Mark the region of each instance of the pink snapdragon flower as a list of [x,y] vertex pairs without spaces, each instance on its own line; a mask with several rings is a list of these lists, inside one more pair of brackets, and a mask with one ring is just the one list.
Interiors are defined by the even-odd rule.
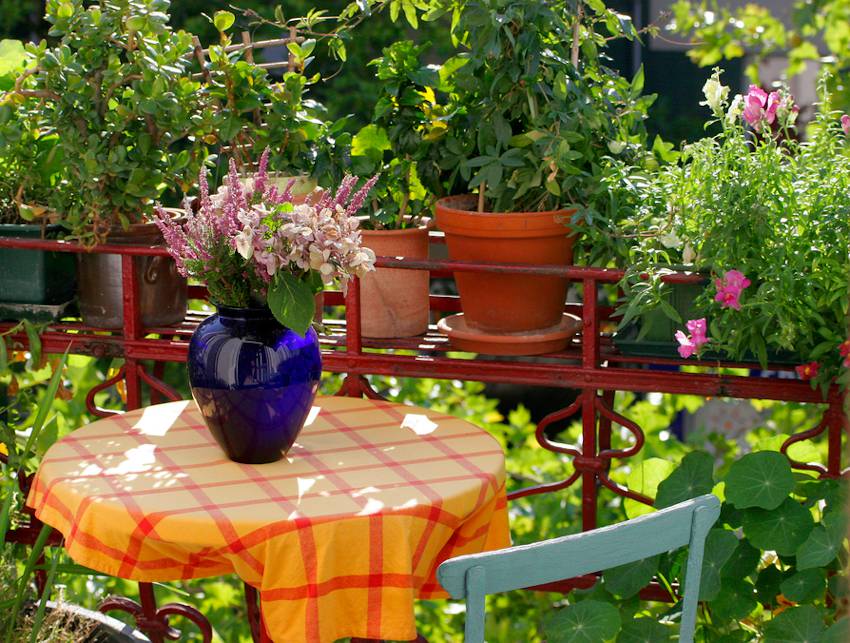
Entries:
[[725,273],[724,278],[715,280],[715,285],[717,292],[715,300],[720,303],[722,308],[731,308],[737,310],[741,310],[739,299],[743,290],[752,284],[751,282],[744,274],[737,270],[730,270]]
[[676,332],[675,337],[679,344],[678,351],[681,357],[686,359],[695,354],[699,354],[702,346],[709,342],[707,335],[707,326],[705,317],[700,319],[690,320],[686,322],[687,330],[691,333],[688,337],[682,330]]
[[799,365],[794,369],[799,377],[804,380],[810,380],[818,376],[820,365],[818,362],[813,361],[806,364]]
[[850,115],[845,114],[841,116],[840,121],[843,130],[846,136],[850,137]]
[[799,108],[795,105],[792,97],[786,93],[775,91],[768,93],[756,85],[750,85],[748,93],[744,98],[744,107],[742,113],[743,119],[757,131],[761,131],[765,124],[769,126],[778,121],[782,124],[789,126],[795,121]]

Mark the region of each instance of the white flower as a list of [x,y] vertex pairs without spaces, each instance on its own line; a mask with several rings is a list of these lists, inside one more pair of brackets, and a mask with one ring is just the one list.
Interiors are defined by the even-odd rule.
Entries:
[[733,125],[737,123],[744,109],[743,98],[741,95],[736,95],[731,104],[726,114],[726,123],[729,125]]
[[665,248],[676,248],[681,247],[682,241],[674,232],[670,232],[659,236],[659,240]]
[[615,155],[619,155],[626,147],[626,143],[622,141],[616,141],[612,140],[607,142],[607,146],[610,152]]
[[727,98],[729,91],[729,87],[722,85],[719,80],[719,72],[715,72],[706,82],[702,89],[706,101],[699,103],[702,105],[708,105],[712,111],[716,113],[720,111]]
[[236,235],[235,240],[237,252],[246,260],[251,258],[254,250],[253,239],[253,231],[247,224],[241,232]]

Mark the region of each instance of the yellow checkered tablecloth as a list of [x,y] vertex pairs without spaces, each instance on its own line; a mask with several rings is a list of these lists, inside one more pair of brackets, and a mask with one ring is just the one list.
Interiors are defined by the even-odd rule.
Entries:
[[61,439],[47,451],[27,499],[39,519],[64,533],[66,550],[76,562],[104,573],[138,581],[166,581],[235,573],[260,591],[263,619],[274,642],[325,642],[348,636],[403,640],[415,638],[413,599],[444,596],[434,576],[437,565],[451,556],[509,546],[509,534],[504,483],[504,456],[498,443],[486,432],[462,420],[413,407],[379,401],[337,397],[319,397],[295,445],[284,460],[266,465],[246,465],[228,461],[209,433],[193,401],[162,404],[97,421]]

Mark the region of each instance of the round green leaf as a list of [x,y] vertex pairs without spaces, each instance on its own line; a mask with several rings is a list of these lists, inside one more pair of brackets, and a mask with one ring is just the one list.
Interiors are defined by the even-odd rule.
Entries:
[[214,15],[213,22],[215,27],[221,32],[225,32],[234,24],[235,20],[234,14],[228,11],[219,10]]
[[658,492],[656,498],[655,506],[659,509],[665,508],[697,496],[710,493],[714,486],[713,471],[713,458],[710,454],[700,451],[695,451],[685,456],[677,469],[658,485]]
[[761,552],[750,544],[748,540],[744,538],[739,541],[737,546],[731,557],[724,565],[721,571],[721,575],[725,578],[732,578],[739,579],[747,577],[755,571],[760,561]]
[[728,578],[724,578],[721,590],[715,599],[709,602],[713,624],[718,625],[722,623],[741,620],[750,614],[758,606],[754,585],[747,581]]
[[602,643],[611,639],[616,635],[620,628],[621,622],[620,614],[616,607],[606,602],[590,600],[586,600],[551,613],[544,619],[543,628],[548,643]]
[[786,610],[773,619],[764,629],[764,643],[815,643],[820,641],[825,628],[821,615],[816,608],[810,605],[805,605]]
[[734,533],[722,528],[715,528],[710,531],[707,537],[705,545],[699,596],[700,600],[711,600],[716,597],[721,588],[721,571],[737,547],[738,540]]
[[844,617],[832,624],[823,635],[820,643],[846,643],[850,638],[850,617]]
[[814,528],[803,543],[799,547],[796,553],[797,561],[797,569],[802,570],[823,567],[833,561],[838,554],[844,540],[846,531],[844,518],[838,510],[825,514],[822,523]]
[[740,459],[733,463],[726,478],[725,493],[727,501],[741,509],[753,507],[769,510],[777,508],[787,497],[794,487],[794,480],[791,468],[785,455],[774,452],[763,451],[745,455]]
[[647,618],[630,619],[624,624],[620,633],[617,639],[617,643],[665,643],[675,640],[675,627],[671,625],[658,622],[656,620]]
[[[649,458],[634,466],[627,478],[627,486],[632,490],[650,497],[655,497],[659,484],[673,472],[675,465],[668,460],[660,458]],[[623,504],[628,518],[633,518],[654,511],[652,507],[631,499],[626,499]]]
[[810,511],[793,499],[789,498],[772,511],[761,509],[748,509],[743,512],[743,529],[746,536],[753,545],[763,550],[773,550],[782,555],[794,555],[798,548],[807,538],[815,526]]
[[659,556],[654,556],[636,562],[620,566],[607,570],[603,574],[604,586],[607,591],[616,596],[623,598],[629,598],[637,593],[651,581],[658,569]]
[[820,595],[822,597],[826,589],[826,578],[824,570],[820,569],[809,569],[799,572],[788,578],[782,582],[780,587],[783,595],[789,600],[800,603],[809,601]]

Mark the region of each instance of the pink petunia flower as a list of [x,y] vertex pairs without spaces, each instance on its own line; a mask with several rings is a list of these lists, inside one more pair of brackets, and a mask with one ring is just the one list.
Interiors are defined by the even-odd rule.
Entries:
[[845,135],[850,136],[850,115],[845,114],[840,118],[841,125]]
[[799,377],[804,380],[809,380],[817,377],[820,366],[818,362],[813,361],[806,364],[799,365],[794,369]]
[[707,326],[705,318],[686,321],[686,326],[691,335],[689,336],[680,330],[675,333],[675,339],[679,342],[678,352],[684,360],[695,354],[699,354],[702,346],[709,342],[707,335]]
[[717,292],[715,300],[720,303],[722,308],[731,308],[737,310],[741,308],[739,299],[743,290],[752,284],[751,282],[744,274],[737,270],[730,270],[725,273],[724,278],[715,280],[715,285]]

